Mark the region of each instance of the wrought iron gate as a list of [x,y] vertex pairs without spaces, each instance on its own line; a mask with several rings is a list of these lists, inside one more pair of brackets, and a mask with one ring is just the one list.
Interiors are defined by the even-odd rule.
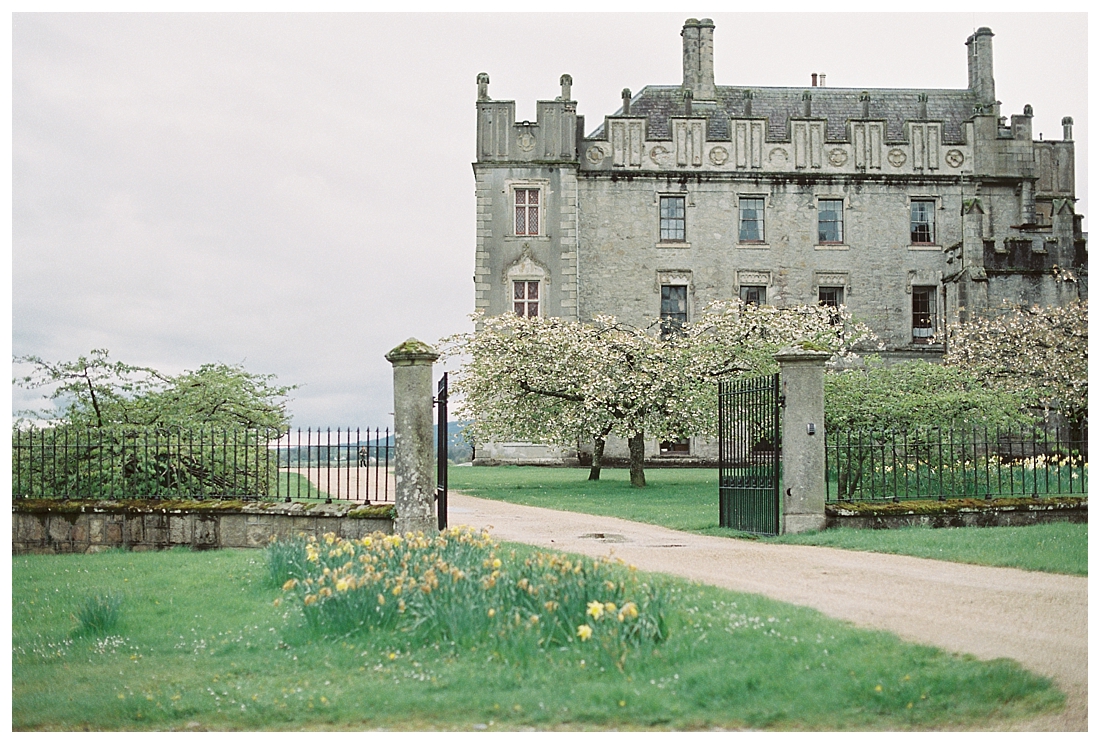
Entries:
[[449,442],[448,421],[448,375],[445,371],[438,384],[436,402],[437,410],[437,478],[436,501],[438,520],[438,528],[443,531],[447,526],[448,461],[448,446]]
[[779,373],[750,379],[719,381],[719,486],[720,526],[757,534],[778,535],[780,520],[780,406]]

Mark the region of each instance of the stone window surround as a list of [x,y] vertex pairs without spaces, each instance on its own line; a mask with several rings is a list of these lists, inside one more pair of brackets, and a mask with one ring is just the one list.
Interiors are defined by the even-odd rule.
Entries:
[[[810,205],[814,212],[814,250],[849,250],[850,246],[847,241],[848,233],[847,217],[851,209],[850,197],[848,195],[829,192],[816,192]],[[822,243],[817,240],[819,228],[820,202],[824,200],[842,201],[841,227],[843,240],[838,243]]]
[[905,207],[908,219],[907,224],[911,221],[911,206],[914,201],[929,201],[934,202],[934,214],[933,230],[934,243],[911,243],[911,234],[908,242],[908,249],[914,251],[943,251],[941,236],[942,221],[937,213],[944,212],[943,197],[936,194],[910,194],[907,198]]
[[[654,191],[653,205],[656,209],[656,231],[654,243],[656,248],[666,248],[685,249],[691,247],[691,243],[687,240],[687,236],[691,234],[689,227],[689,210],[696,206],[692,197],[686,189],[681,191],[663,190]],[[662,241],[660,235],[660,206],[662,197],[683,197],[685,210],[684,219],[684,225],[685,241]]]
[[509,310],[513,310],[513,283],[521,281],[528,282],[537,281],[539,298],[538,303],[538,310],[539,316],[546,316],[546,294],[547,288],[550,283],[550,272],[532,257],[529,246],[525,246],[525,250],[515,262],[505,270],[503,280],[506,290],[507,303]]
[[815,271],[813,275],[813,283],[811,288],[813,296],[812,304],[817,304],[819,300],[819,291],[821,287],[837,287],[842,289],[843,293],[843,304],[847,305],[852,294],[850,283],[850,274],[846,271]]
[[736,280],[733,290],[733,297],[741,297],[741,288],[744,286],[762,286],[765,290],[765,305],[774,304],[772,295],[773,279],[773,272],[770,270],[738,270],[736,273]]
[[[550,179],[506,179],[504,192],[507,198],[508,212],[508,227],[503,237],[524,240],[551,240],[547,222],[547,196],[550,192]],[[539,221],[539,231],[537,235],[516,235],[515,230],[515,193],[516,189],[539,189],[539,203],[538,207]]]
[[655,271],[655,281],[652,289],[657,295],[657,316],[660,321],[660,312],[661,290],[662,286],[685,286],[687,306],[686,311],[689,323],[694,316],[694,305],[693,301],[694,291],[694,285],[692,279],[692,271],[685,269],[665,269]]

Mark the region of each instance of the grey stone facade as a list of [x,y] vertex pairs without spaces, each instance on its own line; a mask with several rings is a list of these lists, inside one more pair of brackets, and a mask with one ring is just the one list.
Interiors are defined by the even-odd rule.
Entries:
[[663,299],[685,297],[689,320],[710,301],[745,296],[779,306],[837,300],[874,329],[886,345],[886,358],[941,358],[944,327],[1003,300],[1054,306],[1087,296],[1087,242],[1075,209],[1075,167],[1071,117],[1064,118],[1062,141],[1032,139],[1031,108],[1002,118],[993,78],[992,30],[980,28],[966,41],[968,86],[960,89],[860,89],[823,87],[779,88],[715,85],[713,66],[714,23],[689,19],[683,27],[683,83],[623,91],[623,106],[587,135],[570,94],[571,78],[563,74],[558,99],[538,102],[536,122],[515,122],[513,102],[490,99],[488,74],[478,76],[476,185],[477,191],[476,308],[490,315],[514,310],[521,291],[525,312],[584,320],[603,313],[643,328],[659,320]]

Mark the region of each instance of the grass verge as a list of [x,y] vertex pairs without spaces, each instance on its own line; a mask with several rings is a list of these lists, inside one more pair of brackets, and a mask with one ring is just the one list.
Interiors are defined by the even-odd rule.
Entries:
[[893,530],[870,530],[843,528],[799,535],[790,535],[768,539],[772,542],[835,547],[844,549],[897,554],[975,564],[1019,568],[1028,570],[1088,576],[1088,524],[1050,523],[1013,527],[970,527],[935,529],[916,527]]
[[[450,468],[449,487],[478,497],[540,507],[623,518],[696,533],[727,537],[747,537],[741,533],[718,526],[717,471],[713,469],[651,469],[646,472],[648,486],[644,489],[630,488],[627,470],[605,469],[597,482],[587,481],[587,469],[503,466]],[[778,542],[828,546],[846,549],[901,554],[959,562],[1079,575],[1087,575],[1087,524],[1055,523],[1022,527],[873,530],[840,529],[802,535],[766,539]]]
[[[593,662],[582,643],[513,660],[497,648],[415,643],[406,632],[390,631],[324,636],[291,602],[273,603],[284,593],[270,585],[262,552],[233,550],[195,553],[177,550],[156,553],[111,552],[94,555],[13,557],[12,730],[348,730],[370,728],[413,730],[611,729],[694,730],[718,727],[790,730],[979,728],[1058,709],[1064,698],[1050,683],[1005,660],[984,662],[898,641],[892,634],[859,630],[812,610],[662,577],[668,592],[669,638],[647,653],[629,659],[622,670]],[[73,636],[74,612],[89,593],[123,597],[120,618],[109,636]],[[531,547],[504,545],[499,552],[516,561],[534,553]]]

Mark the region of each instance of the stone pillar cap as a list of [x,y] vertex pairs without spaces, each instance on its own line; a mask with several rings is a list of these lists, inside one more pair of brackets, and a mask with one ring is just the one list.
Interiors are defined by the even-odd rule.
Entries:
[[780,363],[803,362],[819,361],[823,363],[829,360],[832,356],[832,352],[813,348],[812,342],[803,342],[802,345],[789,346],[781,349],[772,356]]
[[434,348],[427,344],[414,338],[410,338],[386,354],[385,358],[393,364],[425,362],[430,363],[436,361],[440,355]]

